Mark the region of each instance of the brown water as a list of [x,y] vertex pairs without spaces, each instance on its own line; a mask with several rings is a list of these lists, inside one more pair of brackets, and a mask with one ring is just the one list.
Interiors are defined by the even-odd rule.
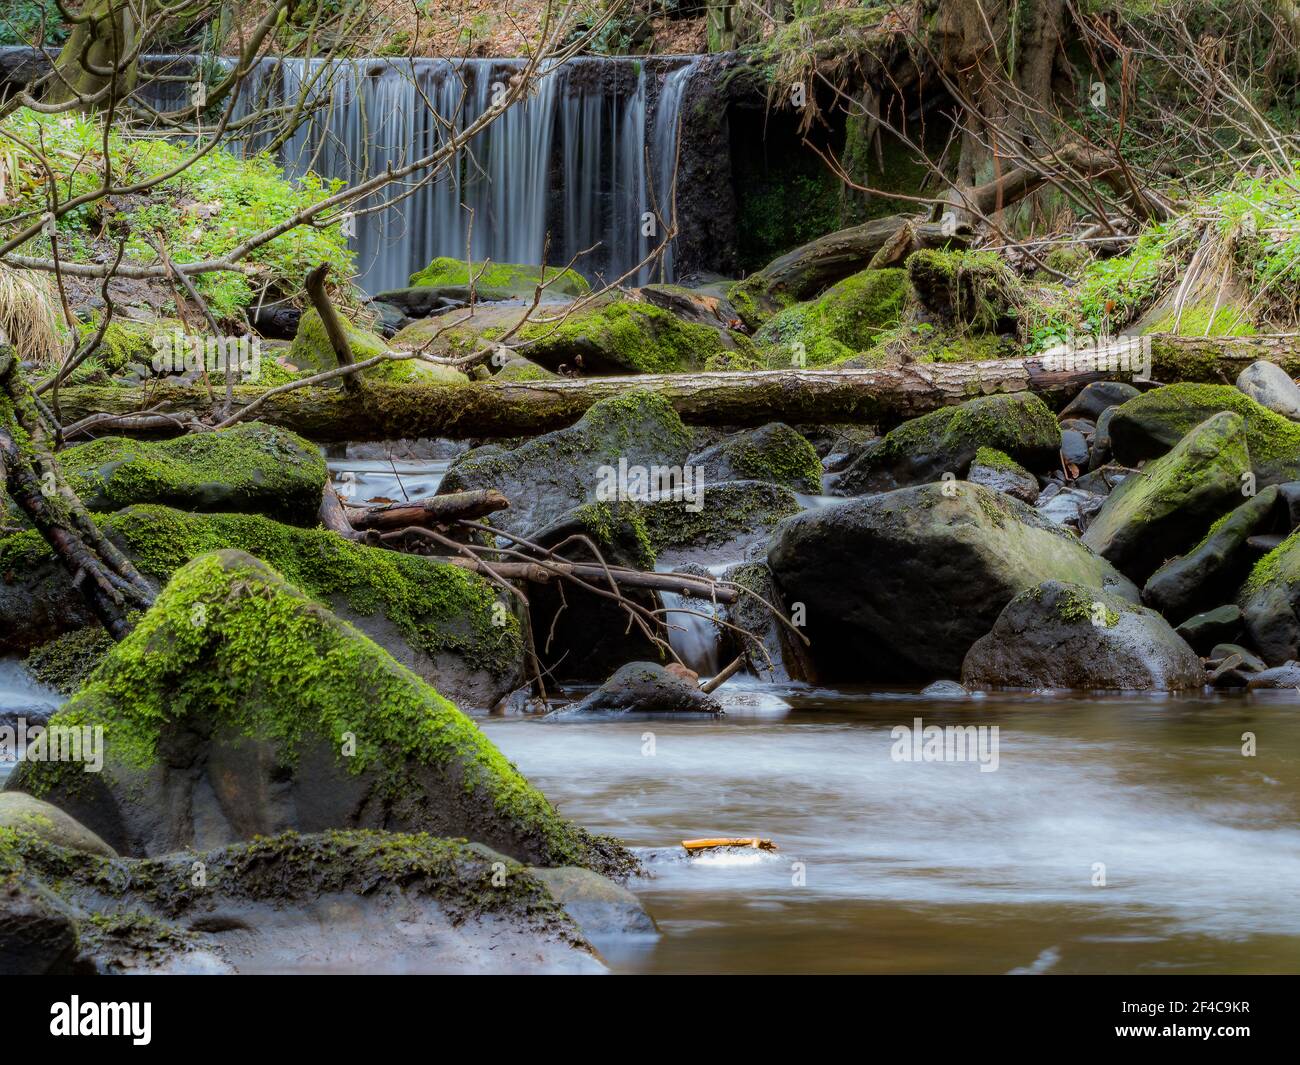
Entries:
[[[605,948],[612,966],[628,972],[1268,972],[1300,970],[1300,693],[1223,697],[1060,698],[1026,695],[950,703],[901,694],[786,689],[789,712],[739,712],[717,721],[602,721],[480,720],[485,732],[570,818],[649,851],[651,876],[633,885],[662,929],[658,940]],[[998,769],[983,773],[975,762],[898,762],[891,730],[918,717],[927,725],[998,725]],[[713,835],[769,836],[781,850],[685,861],[678,845],[681,839]],[[1243,732],[1256,735],[1257,755],[1242,756]],[[1105,865],[1105,886],[1094,886],[1094,862]]]

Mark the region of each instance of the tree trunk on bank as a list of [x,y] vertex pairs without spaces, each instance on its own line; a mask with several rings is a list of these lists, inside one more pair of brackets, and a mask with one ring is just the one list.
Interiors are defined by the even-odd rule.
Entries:
[[[47,96],[48,103],[66,103],[79,95],[90,96],[103,88],[111,79],[111,75],[100,72],[114,69],[135,45],[137,30],[135,15],[125,0],[100,0],[82,6],[82,21],[75,24],[55,63],[57,74],[52,80]],[[118,78],[118,96],[124,95],[134,89],[138,66],[133,62]]]
[[[339,389],[305,388],[273,396],[257,413],[258,420],[285,427],[319,443],[425,437],[461,439],[538,434],[570,425],[596,402],[636,390],[651,390],[667,398],[688,424],[741,427],[778,420],[804,424],[847,422],[887,425],[984,394],[1030,390],[1053,402],[1064,402],[1093,380],[1135,380],[1135,370],[1062,370],[1031,358],[968,363],[914,364],[894,369],[827,369],[628,376],[459,385],[367,384],[353,397]],[[1300,375],[1300,339],[1288,337],[1199,338],[1158,336],[1152,338],[1153,380],[1162,383],[1181,381],[1232,383],[1243,368],[1258,360],[1275,361],[1293,376]],[[156,385],[145,391],[128,388],[79,386],[61,390],[60,404],[65,424],[100,412],[127,417],[161,402],[168,414],[197,418],[209,415],[211,404],[203,389]],[[96,434],[175,433],[159,424],[160,419],[144,416],[124,425],[106,424]],[[256,388],[235,388],[236,407],[262,395]]]

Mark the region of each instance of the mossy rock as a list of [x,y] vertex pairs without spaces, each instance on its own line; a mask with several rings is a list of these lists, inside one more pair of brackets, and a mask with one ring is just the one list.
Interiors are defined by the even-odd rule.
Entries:
[[365,636],[289,584],[266,564],[241,551],[221,551],[201,556],[179,569],[129,636],[117,645],[82,689],[51,720],[51,726],[104,728],[104,765],[100,773],[86,773],[78,763],[22,761],[9,785],[59,805],[123,854],[154,856],[185,848],[217,846],[291,829],[312,832],[355,826],[475,838],[519,859],[542,865],[576,865],[624,873],[636,863],[614,840],[594,837],[562,818],[459,710]]
[[1277,666],[1292,660],[1300,660],[1300,530],[1296,530],[1255,564],[1238,597],[1249,642],[1270,666]]
[[510,501],[510,508],[493,516],[492,524],[510,532],[525,536],[552,523],[577,505],[597,501],[602,482],[617,474],[622,460],[628,468],[681,467],[689,453],[690,435],[669,401],[653,392],[634,390],[596,403],[572,426],[537,437],[510,451],[491,446],[472,450],[454,460],[439,488],[440,494],[466,490],[496,488]]
[[116,852],[94,833],[56,806],[15,790],[0,791],[0,832],[10,831],[28,833],[50,844],[76,851],[110,858],[117,857]]
[[689,457],[686,464],[701,471],[707,484],[736,480],[758,480],[784,486],[799,492],[816,495],[821,493],[822,466],[816,451],[806,438],[785,424],[777,422],[731,435]]
[[906,261],[906,269],[918,305],[924,318],[981,333],[1004,333],[1014,331],[1019,311],[1028,301],[1023,284],[1003,258],[994,252],[921,249],[912,253]]
[[754,356],[753,343],[746,337],[718,327],[682,320],[669,311],[649,303],[606,297],[568,315],[559,323],[528,323],[517,333],[518,338],[529,343],[522,349],[528,358],[553,370],[563,366],[592,374],[674,373],[702,369],[709,358],[731,352]]
[[228,511],[263,514],[294,524],[315,524],[328,471],[318,447],[285,429],[252,421],[217,432],[191,434],[164,441],[145,441],[111,436],[71,447],[60,454],[60,462],[71,486],[90,510],[115,510],[137,503],[160,503],[199,512]]
[[[135,363],[150,368],[158,351],[156,341],[167,337],[169,348],[171,337],[176,333],[188,333],[180,319],[162,319],[151,322],[138,322],[118,316],[111,320],[105,329],[93,358],[108,376],[120,375]],[[98,321],[91,321],[78,326],[78,334],[83,343],[94,335],[98,327]]]
[[1139,599],[1136,587],[1074,536],[1015,499],[974,483],[919,485],[808,510],[783,521],[772,534],[767,561],[785,603],[804,603],[811,656],[823,680],[904,680],[911,682],[956,677],[968,648],[991,629],[1000,611],[1015,595],[1046,580],[1059,580],[1112,592],[1133,603]]
[[1125,402],[1113,414],[1109,423],[1112,455],[1122,465],[1133,466],[1144,460],[1165,454],[1192,429],[1216,413],[1229,410],[1243,417],[1252,470],[1259,486],[1300,479],[1300,425],[1264,407],[1233,386],[1183,383],[1155,389]]
[[516,356],[511,358],[492,376],[492,380],[498,382],[529,382],[534,381],[557,380],[559,375],[528,359]]
[[674,564],[690,559],[700,561],[744,556],[747,548],[759,541],[765,541],[773,528],[782,519],[802,509],[791,490],[781,485],[757,481],[731,481],[705,484],[694,500],[681,493],[670,493],[640,504],[649,540],[660,562],[670,559]]
[[1031,392],[983,396],[952,407],[945,407],[906,422],[891,430],[880,444],[865,450],[844,472],[831,490],[838,495],[856,495],[941,479],[944,473],[963,478],[981,448],[997,449],[1032,471],[1050,468],[1058,462],[1062,434],[1057,420],[1044,403]]
[[548,283],[543,295],[577,297],[590,293],[590,284],[572,268],[556,269],[546,267],[544,279],[542,266],[500,263],[470,264],[456,258],[438,257],[427,266],[409,277],[409,286],[444,290],[444,295],[467,299],[472,279],[477,299],[484,301],[531,298],[540,283]]
[[775,368],[787,366],[825,366],[854,355],[872,347],[885,331],[898,324],[907,298],[908,284],[906,272],[900,269],[866,270],[838,282],[815,300],[790,306],[767,321],[754,336],[754,343],[763,353],[769,365]]
[[[105,534],[133,560],[142,573],[162,584],[195,557],[211,551],[234,549],[252,554],[276,569],[302,590],[384,645],[400,661],[464,706],[487,707],[519,684],[524,652],[520,625],[514,614],[497,606],[498,594],[483,577],[432,559],[365,546],[323,529],[300,529],[254,515],[188,513],[157,505],[138,505],[98,519]],[[0,573],[10,559],[20,559],[38,576],[49,566],[55,574],[38,587],[51,608],[66,617],[61,628],[45,637],[88,625],[91,620],[65,571],[60,579],[50,550],[34,531],[0,539]],[[20,624],[25,595],[0,596],[0,622]]]
[[[358,830],[282,834],[212,849],[148,858],[107,858],[58,847],[28,832],[0,829],[0,967],[13,974],[140,973],[336,972],[345,973],[599,973],[604,967],[541,873],[479,843],[427,835]],[[196,862],[205,874],[201,889],[194,884]]]
[[1167,455],[1146,465],[1139,473],[1125,477],[1112,492],[1084,534],[1082,540],[1135,581],[1145,581],[1164,560],[1184,552],[1201,538],[1210,524],[1242,498],[1243,477],[1251,471],[1245,421],[1239,414],[1221,411],[1194,428]]
[[[318,312],[310,307],[300,317],[297,331],[288,353],[288,361],[300,370],[320,372],[337,368],[338,361]],[[450,367],[414,358],[384,361],[360,372],[364,379],[394,383],[468,383],[467,375]],[[394,347],[376,334],[360,328],[340,316],[354,362],[360,362],[402,347],[394,336]]]
[[1270,528],[1278,509],[1279,489],[1271,485],[1225,514],[1211,526],[1204,537],[1186,553],[1170,560],[1153,573],[1143,588],[1143,601],[1176,622],[1232,599],[1249,573],[1253,556],[1247,542],[1250,537]]
[[961,681],[967,688],[996,688],[1155,691],[1199,690],[1205,684],[1205,673],[1196,654],[1160,614],[1108,592],[1059,581],[1049,581],[1020,593],[1001,611],[991,631],[973,645],[962,662]]

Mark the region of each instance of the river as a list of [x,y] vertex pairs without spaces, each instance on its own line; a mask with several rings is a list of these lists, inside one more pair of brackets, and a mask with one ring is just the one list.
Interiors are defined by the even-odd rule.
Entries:
[[[1300,773],[1300,696],[1058,698],[1028,695],[952,703],[903,694],[784,689],[787,714],[732,713],[720,721],[564,721],[482,718],[485,732],[571,819],[651,851],[651,876],[633,885],[662,929],[658,941],[605,949],[615,970],[630,972],[1053,972],[1267,972],[1300,968]],[[920,717],[925,725],[976,724],[999,727],[997,771],[983,772],[975,762],[895,762],[891,729]],[[715,835],[768,837],[781,849],[688,862],[678,856],[682,839]],[[1242,734],[1254,733],[1258,752],[1244,757]],[[1095,886],[1096,863],[1104,863],[1105,886]]]

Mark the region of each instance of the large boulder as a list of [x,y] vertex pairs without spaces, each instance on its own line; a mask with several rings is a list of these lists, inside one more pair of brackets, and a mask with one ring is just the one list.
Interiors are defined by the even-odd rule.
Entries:
[[[133,560],[142,573],[161,584],[192,559],[207,552],[226,549],[242,550],[263,560],[306,593],[383,645],[394,657],[464,707],[489,707],[520,683],[524,654],[520,623],[511,611],[497,606],[501,596],[485,578],[434,559],[365,546],[323,529],[299,529],[253,515],[191,514],[156,505],[140,505],[106,516],[101,525],[107,536]],[[25,551],[37,574],[47,574],[33,587],[49,597],[50,610],[61,611],[61,618],[45,618],[43,638],[25,625],[23,595],[0,594],[0,631],[24,634],[13,637],[11,650],[27,650],[59,634],[93,624],[68,574],[54,563],[49,547],[31,530],[0,541],[0,559]],[[12,591],[34,586],[16,580]]]
[[1143,581],[1166,559],[1185,551],[1200,539],[1210,524],[1242,498],[1243,478],[1251,469],[1243,417],[1224,411],[1195,426],[1165,457],[1149,462],[1140,473],[1125,478],[1111,493],[1083,536],[1082,540],[1134,580]]
[[1068,581],[1137,601],[1137,588],[1068,532],[1018,501],[979,485],[950,482],[914,487],[807,511],[784,521],[773,534],[767,561],[791,611],[801,604],[814,661],[831,678],[929,679],[956,676],[969,646],[990,630],[1000,611],[1017,593],[1051,579]]
[[701,691],[697,685],[653,662],[631,662],[621,667],[600,687],[582,699],[549,715],[549,720],[582,716],[636,714],[702,714],[716,716],[724,712],[715,699]]
[[1089,383],[1063,408],[1060,414],[1060,419],[1077,418],[1086,418],[1095,421],[1110,407],[1122,404],[1140,395],[1140,390],[1128,383],[1115,381],[1102,381]]
[[211,974],[236,973],[600,973],[605,967],[555,896],[562,893],[597,927],[636,927],[630,903],[616,909],[614,886],[591,872],[580,882],[529,867],[477,843],[428,836],[364,831],[332,831],[307,835],[291,833],[206,850],[147,858],[113,859],[66,850],[26,833],[0,833],[0,971],[10,974],[131,973]]
[[805,437],[785,424],[777,422],[731,435],[687,457],[687,464],[700,472],[708,483],[738,480],[757,480],[785,486],[799,492],[816,495],[821,493],[822,466],[815,450]]
[[871,348],[884,331],[898,324],[905,304],[908,290],[906,271],[900,269],[864,270],[838,282],[815,300],[794,305],[781,311],[763,325],[754,336],[754,341],[763,353],[768,364],[774,367],[824,366]]
[[70,484],[90,510],[110,511],[137,503],[161,503],[187,510],[259,513],[297,525],[315,525],[328,470],[318,448],[286,429],[251,422],[217,432],[193,434],[162,441],[145,441],[109,436],[62,451],[59,462]]
[[1278,486],[1268,486],[1258,494],[1226,514],[1212,525],[1202,540],[1186,553],[1165,563],[1147,580],[1142,593],[1143,601],[1176,622],[1232,598],[1248,574],[1254,558],[1247,540],[1269,526],[1278,507]]
[[102,767],[93,774],[78,762],[23,759],[6,786],[55,803],[122,854],[154,856],[188,848],[206,849],[277,832],[361,828],[471,837],[521,860],[541,865],[581,865],[603,871],[627,871],[633,859],[616,841],[592,836],[561,817],[457,708],[356,630],[291,586],[265,564],[242,552],[224,551],[202,556],[179,570],[129,636],[115,647],[86,685],[51,720],[51,728],[103,729]]
[[964,476],[981,447],[1000,450],[1032,471],[1057,465],[1062,433],[1054,415],[1035,394],[1024,392],[980,397],[953,407],[945,407],[906,422],[891,430],[882,442],[865,450],[842,474],[832,489],[835,495],[857,495],[938,480],[947,472],[958,478]]
[[1040,495],[1039,483],[1035,477],[1003,452],[991,448],[981,447],[976,453],[967,473],[967,480],[1004,493],[1032,506]]
[[497,488],[510,501],[510,508],[493,516],[493,524],[523,537],[555,521],[575,506],[596,501],[603,487],[618,487],[620,470],[634,481],[642,474],[649,478],[656,470],[681,470],[690,451],[690,435],[669,401],[651,392],[633,391],[594,404],[575,425],[537,437],[509,451],[490,445],[472,450],[455,460],[439,486],[439,494],[475,489]]
[[1165,454],[1194,428],[1219,412],[1230,411],[1243,417],[1252,469],[1260,486],[1300,479],[1300,426],[1261,405],[1233,386],[1183,383],[1170,385],[1147,392],[1122,404],[1111,416],[1108,425],[1112,456],[1122,465],[1133,466],[1142,461]]
[[1300,657],[1300,530],[1293,533],[1280,545],[1257,562],[1242,589],[1238,600],[1248,640],[1269,666],[1276,666]]
[[1113,594],[1061,581],[1049,581],[1018,594],[1001,612],[991,631],[970,647],[962,666],[962,683],[968,687],[993,688],[1170,691],[1201,688],[1206,676],[1196,653],[1179,637],[1160,614]]

